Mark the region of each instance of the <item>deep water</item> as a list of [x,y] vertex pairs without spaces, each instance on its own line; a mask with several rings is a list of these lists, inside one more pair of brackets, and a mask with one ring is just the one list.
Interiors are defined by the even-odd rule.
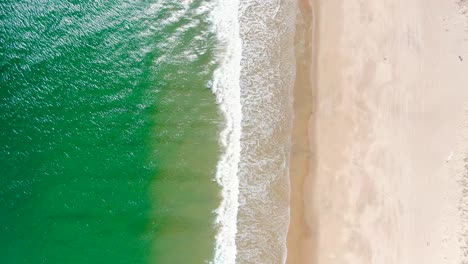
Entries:
[[219,152],[217,138],[222,123],[209,84],[214,68],[215,37],[210,33],[204,1],[193,1],[189,6],[177,1],[109,1],[8,0],[0,2],[0,263],[22,264],[125,263],[203,263],[212,258],[215,230],[213,226],[213,210],[219,205],[218,186],[212,181]]

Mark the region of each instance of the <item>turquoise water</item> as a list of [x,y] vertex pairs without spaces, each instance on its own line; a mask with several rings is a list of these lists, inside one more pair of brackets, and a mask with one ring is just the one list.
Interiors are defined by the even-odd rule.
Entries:
[[212,181],[219,152],[217,140],[222,121],[208,86],[215,66],[213,50],[216,43],[206,20],[208,10],[202,7],[203,1],[192,1],[189,6],[177,1],[65,1],[49,0],[16,1],[8,0],[0,3],[0,263],[203,263],[212,258],[215,232],[213,211],[219,204],[219,187]]

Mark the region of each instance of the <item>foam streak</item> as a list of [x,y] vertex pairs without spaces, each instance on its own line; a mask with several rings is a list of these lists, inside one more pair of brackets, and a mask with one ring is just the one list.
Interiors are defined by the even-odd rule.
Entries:
[[240,157],[240,143],[242,114],[240,96],[240,80],[241,42],[239,30],[238,11],[239,1],[227,0],[218,0],[213,10],[211,18],[214,27],[219,40],[225,49],[223,55],[219,68],[214,72],[212,89],[221,110],[225,119],[225,127],[220,136],[220,140],[224,151],[218,163],[216,175],[216,180],[221,187],[222,200],[217,212],[216,223],[218,227],[218,233],[216,237],[216,244],[214,260],[214,264],[234,264],[236,260],[237,249],[236,244],[239,187],[238,168]]

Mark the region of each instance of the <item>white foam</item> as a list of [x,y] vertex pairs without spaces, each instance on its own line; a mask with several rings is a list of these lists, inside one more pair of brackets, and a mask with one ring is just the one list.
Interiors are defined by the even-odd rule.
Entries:
[[213,90],[220,108],[225,118],[225,127],[221,134],[221,142],[224,152],[218,164],[216,179],[222,188],[222,201],[217,213],[218,232],[213,264],[256,263],[284,263],[286,254],[286,235],[289,222],[289,151],[292,108],[292,90],[295,72],[294,54],[295,0],[215,0],[211,18],[216,33],[223,48],[219,67],[214,73]]
[[240,157],[240,148],[241,126],[242,117],[239,79],[240,81],[241,41],[239,31],[238,11],[239,1],[233,0],[216,0],[210,18],[218,38],[223,47],[222,57],[218,68],[214,72],[212,89],[220,109],[224,116],[225,120],[225,126],[220,136],[220,141],[223,148],[223,153],[217,165],[216,180],[221,187],[222,200],[217,212],[216,222],[218,229],[216,237],[215,254],[213,264],[235,264],[237,251],[236,246],[237,223],[239,187],[238,168]]
[[294,42],[296,7],[296,0],[241,0],[239,11],[240,34],[243,46],[242,53],[240,82],[242,110],[244,117],[242,121],[241,152],[239,167],[239,204],[236,242],[237,243],[237,263],[284,263],[286,255],[286,238],[289,221],[289,162],[292,107],[292,90],[295,77]]

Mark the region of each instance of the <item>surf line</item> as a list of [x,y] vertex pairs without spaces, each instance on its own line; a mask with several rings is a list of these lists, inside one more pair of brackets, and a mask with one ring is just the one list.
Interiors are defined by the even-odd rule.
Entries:
[[211,13],[210,19],[221,49],[218,68],[213,72],[212,90],[219,108],[224,118],[225,126],[220,135],[220,142],[222,149],[222,154],[218,162],[215,179],[221,188],[221,202],[216,212],[216,220],[217,234],[215,238],[215,252],[213,264],[235,264],[237,251],[236,244],[239,187],[238,169],[239,165],[241,148],[240,142],[241,136],[242,109],[241,102],[240,80],[242,47],[238,17],[240,0],[216,0]]

